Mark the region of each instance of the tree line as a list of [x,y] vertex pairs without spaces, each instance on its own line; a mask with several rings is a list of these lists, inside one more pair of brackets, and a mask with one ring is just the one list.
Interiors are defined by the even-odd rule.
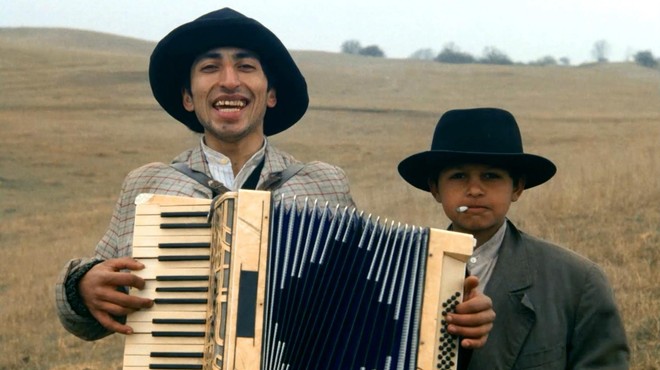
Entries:
[[[432,48],[425,48],[419,49],[411,54],[408,58],[420,60],[431,60],[442,63],[463,64],[469,64],[473,63],[506,65],[515,64],[513,60],[503,51],[495,47],[485,47],[481,56],[477,57],[469,53],[461,51],[457,45],[453,43],[447,43],[439,53],[434,52]],[[341,49],[342,53],[349,54],[385,58],[385,52],[377,45],[370,45],[363,47],[359,41],[353,39],[342,42]],[[649,49],[644,51],[639,51],[633,55],[634,62],[642,66],[652,68],[658,68],[660,65],[660,58],[656,58]],[[609,45],[606,40],[599,40],[594,43],[591,53],[595,61],[599,63],[607,63],[609,54]],[[527,63],[530,65],[537,65],[541,66],[550,65],[571,65],[570,59],[566,57],[562,57],[557,59],[552,56],[548,55]]]

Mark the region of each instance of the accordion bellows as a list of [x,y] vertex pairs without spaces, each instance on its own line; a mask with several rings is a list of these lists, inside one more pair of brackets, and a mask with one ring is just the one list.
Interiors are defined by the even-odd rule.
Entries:
[[460,302],[467,258],[471,255],[475,240],[469,235],[402,224],[364,214],[353,208],[338,208],[306,199],[272,199],[269,192],[242,191],[229,193],[212,202],[208,224],[209,200],[149,195],[137,205],[133,255],[148,267],[137,273],[147,280],[147,289],[132,293],[155,299],[154,308],[129,315],[128,320],[137,333],[127,337],[123,369],[455,369],[459,340],[444,331],[443,316]]

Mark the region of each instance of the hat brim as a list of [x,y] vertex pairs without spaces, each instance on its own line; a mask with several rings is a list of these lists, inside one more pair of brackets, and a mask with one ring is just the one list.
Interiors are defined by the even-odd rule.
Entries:
[[531,154],[514,153],[510,154],[502,153],[495,154],[491,153],[439,151],[422,152],[409,156],[399,163],[398,170],[402,178],[410,184],[419,189],[430,192],[429,178],[434,173],[449,165],[465,163],[480,163],[493,165],[519,173],[525,177],[525,190],[541,184],[553,177],[556,172],[556,166],[549,160],[543,157]]
[[264,120],[264,135],[273,135],[285,130],[297,122],[306,112],[309,102],[306,81],[288,51],[275,35],[259,23],[248,18],[218,20],[212,19],[195,21],[178,27],[158,43],[151,56],[149,71],[150,84],[154,96],[161,106],[173,117],[183,123],[195,132],[204,132],[194,112],[188,112],[184,107],[182,101],[182,91],[195,58],[205,51],[224,46],[242,48],[256,53],[263,65],[267,66],[271,85],[276,89],[277,105],[267,110]]

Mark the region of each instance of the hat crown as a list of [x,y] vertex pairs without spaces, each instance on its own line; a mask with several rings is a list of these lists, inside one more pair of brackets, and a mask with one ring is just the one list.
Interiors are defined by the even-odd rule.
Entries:
[[472,153],[487,153],[508,154],[523,153],[522,141],[519,129],[514,117],[507,111],[495,108],[474,108],[476,109],[451,110],[442,115],[435,129],[430,150]]
[[244,15],[238,12],[231,8],[223,8],[204,14],[196,19],[205,19],[209,18],[216,19],[223,19],[241,17],[245,17]]
[[243,14],[228,7],[226,7],[221,9],[213,11],[199,17],[194,21],[202,21],[206,20],[217,21],[225,21],[235,19],[242,19],[244,20],[248,18]]

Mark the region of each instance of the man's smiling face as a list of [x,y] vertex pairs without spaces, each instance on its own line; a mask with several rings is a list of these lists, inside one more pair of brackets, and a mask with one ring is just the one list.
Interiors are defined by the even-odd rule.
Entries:
[[194,112],[204,128],[207,145],[213,146],[213,141],[224,143],[235,143],[248,136],[263,136],[263,122],[267,109],[276,106],[276,94],[274,89],[269,87],[268,81],[257,55],[245,49],[225,47],[210,50],[199,56],[192,65],[190,75],[190,89],[183,90],[183,104],[186,110]]

